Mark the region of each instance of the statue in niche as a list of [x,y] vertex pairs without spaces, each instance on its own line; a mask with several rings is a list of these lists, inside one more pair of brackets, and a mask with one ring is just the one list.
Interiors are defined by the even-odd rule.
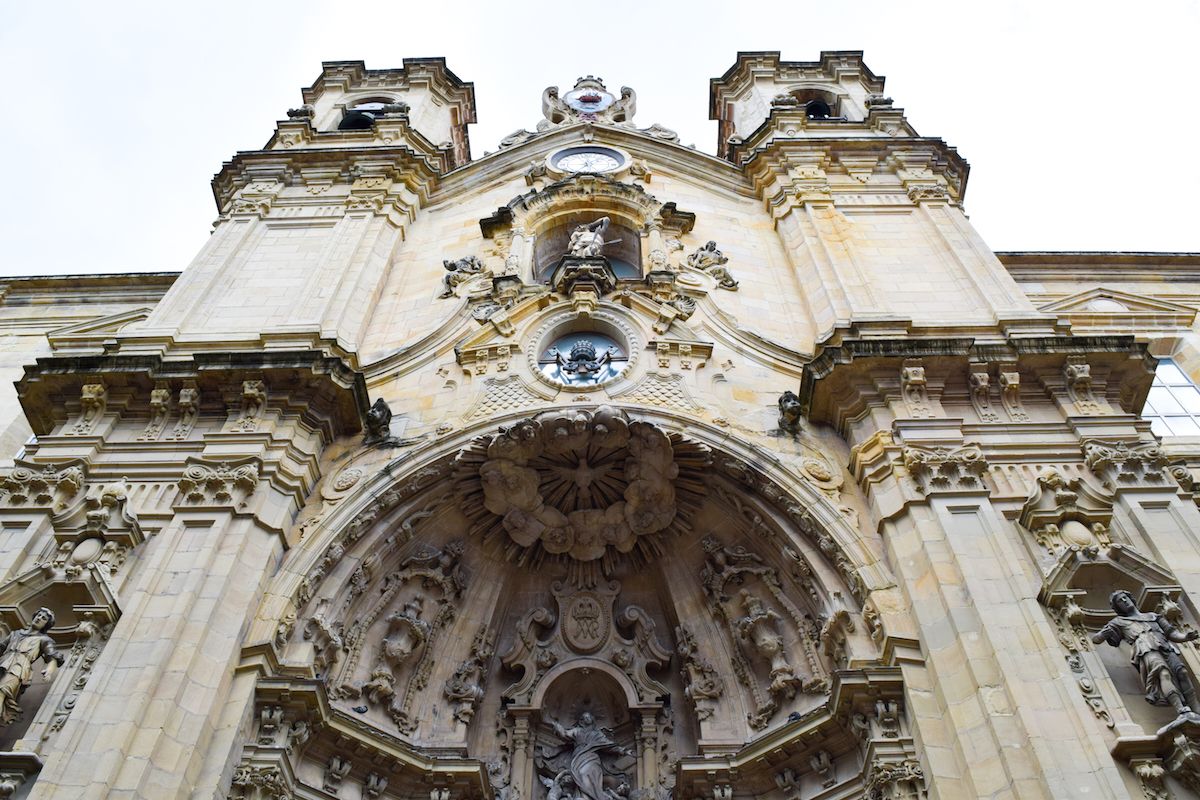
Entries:
[[688,256],[687,263],[691,267],[711,275],[718,283],[718,287],[730,290],[736,290],[739,284],[732,276],[726,266],[728,259],[717,247],[716,242],[711,240]]
[[395,669],[409,660],[427,639],[431,630],[430,624],[421,618],[425,598],[418,594],[404,604],[401,610],[388,616],[388,634],[384,639],[372,671],[370,680],[362,687],[363,695],[376,704],[387,702],[395,693]]
[[1138,668],[1144,683],[1147,701],[1154,705],[1173,706],[1178,716],[1194,715],[1189,703],[1194,701],[1192,683],[1177,644],[1200,638],[1199,631],[1180,632],[1163,615],[1153,612],[1139,612],[1133,597],[1128,591],[1118,590],[1110,595],[1110,603],[1117,616],[1091,637],[1094,643],[1106,642],[1118,648],[1123,641],[1132,645],[1131,663]]
[[10,632],[0,643],[0,697],[3,701],[0,711],[0,724],[9,724],[16,721],[20,715],[19,699],[25,690],[32,682],[33,666],[40,658],[47,665],[42,674],[48,679],[52,679],[58,667],[63,665],[66,657],[59,653],[52,639],[46,632],[53,626],[55,619],[53,612],[43,606],[35,613],[29,627]]
[[603,236],[610,224],[610,218],[605,216],[589,224],[582,224],[576,227],[572,233],[569,242],[569,255],[574,257],[587,258],[596,258],[602,256],[602,250],[604,246],[616,242],[605,242]]
[[484,272],[485,268],[483,263],[477,256],[471,255],[455,260],[444,260],[443,264],[448,273],[443,276],[443,291],[438,298],[448,298],[453,296],[457,287]]
[[[586,711],[579,715],[576,725],[567,729],[555,720],[548,720],[554,731],[564,743],[559,752],[550,754],[545,764],[557,770],[552,778],[543,776],[539,778],[547,790],[548,800],[621,800],[628,797],[630,790],[625,773],[614,766],[603,762],[602,755],[615,755],[631,759],[635,757],[632,752],[613,741],[610,730],[598,726],[593,715]],[[569,746],[569,762],[562,764],[566,755]]]
[[770,690],[772,694],[783,694],[790,698],[795,695],[795,687],[800,682],[788,661],[783,638],[779,631],[780,616],[766,607],[762,600],[744,588],[740,594],[746,614],[735,622],[735,626],[740,637],[752,643],[758,653],[771,663],[771,681]]

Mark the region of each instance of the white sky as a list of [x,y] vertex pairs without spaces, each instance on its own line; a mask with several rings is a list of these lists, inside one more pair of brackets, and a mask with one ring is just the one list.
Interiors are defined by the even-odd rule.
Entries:
[[707,119],[708,80],[729,68],[738,50],[780,50],[785,60],[815,60],[821,50],[858,49],[921,135],[943,137],[972,163],[965,207],[989,244],[996,250],[1125,250],[1200,251],[1198,210],[1200,102],[1193,76],[1200,37],[1200,0],[1130,2],[838,2],[409,2],[100,2],[10,3],[0,16],[0,64],[8,78],[9,109],[0,133],[4,180],[0,212],[0,275],[182,270],[202,245],[216,213],[208,181],[235,151],[260,148],[326,60],[364,60],[369,68],[399,67],[403,57],[444,56],[454,73],[475,84],[479,122],[469,129],[474,153],[495,149],[501,136],[539,120],[541,90],[548,85],[570,86],[588,72],[638,91],[638,125],[660,122],[709,153],[715,148],[716,123]]

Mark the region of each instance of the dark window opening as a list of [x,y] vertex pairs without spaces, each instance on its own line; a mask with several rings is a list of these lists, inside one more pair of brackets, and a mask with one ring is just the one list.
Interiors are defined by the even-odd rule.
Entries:
[[822,100],[815,99],[808,102],[805,107],[806,116],[810,119],[829,119],[832,115],[830,106]]

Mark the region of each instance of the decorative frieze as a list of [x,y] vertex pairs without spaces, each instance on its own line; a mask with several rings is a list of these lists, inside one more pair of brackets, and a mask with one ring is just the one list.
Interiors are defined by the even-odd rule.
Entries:
[[912,446],[905,447],[902,452],[903,463],[922,494],[928,495],[936,493],[963,491],[979,492],[985,489],[982,479],[988,468],[982,452],[978,446],[969,444],[952,448],[941,447],[931,448]]
[[1155,442],[1131,442],[1119,441],[1113,442],[1095,439],[1087,439],[1081,444],[1086,467],[1114,489],[1137,487],[1168,487],[1172,482],[1166,470],[1169,460],[1162,448]]
[[84,469],[79,464],[60,468],[52,465],[41,466],[18,461],[16,466],[0,477],[0,496],[6,506],[17,507],[32,506],[46,508],[55,512],[61,512],[84,486]]
[[210,463],[196,461],[188,465],[179,481],[180,498],[182,503],[191,505],[242,507],[257,487],[260,475],[258,462],[226,462]]

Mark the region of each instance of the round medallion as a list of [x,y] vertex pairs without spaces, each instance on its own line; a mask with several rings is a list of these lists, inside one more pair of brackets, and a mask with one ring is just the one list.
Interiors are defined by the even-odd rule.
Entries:
[[596,332],[567,333],[555,339],[538,358],[539,368],[543,375],[551,381],[566,386],[592,386],[602,384],[619,376],[628,362],[628,357],[612,337]]
[[333,484],[333,489],[339,492],[343,492],[354,486],[361,478],[363,474],[363,470],[353,467],[342,471],[337,477]]
[[621,152],[611,148],[596,146],[575,146],[554,153],[549,160],[549,166],[559,172],[582,173],[611,173],[619,170],[626,165],[627,159]]

